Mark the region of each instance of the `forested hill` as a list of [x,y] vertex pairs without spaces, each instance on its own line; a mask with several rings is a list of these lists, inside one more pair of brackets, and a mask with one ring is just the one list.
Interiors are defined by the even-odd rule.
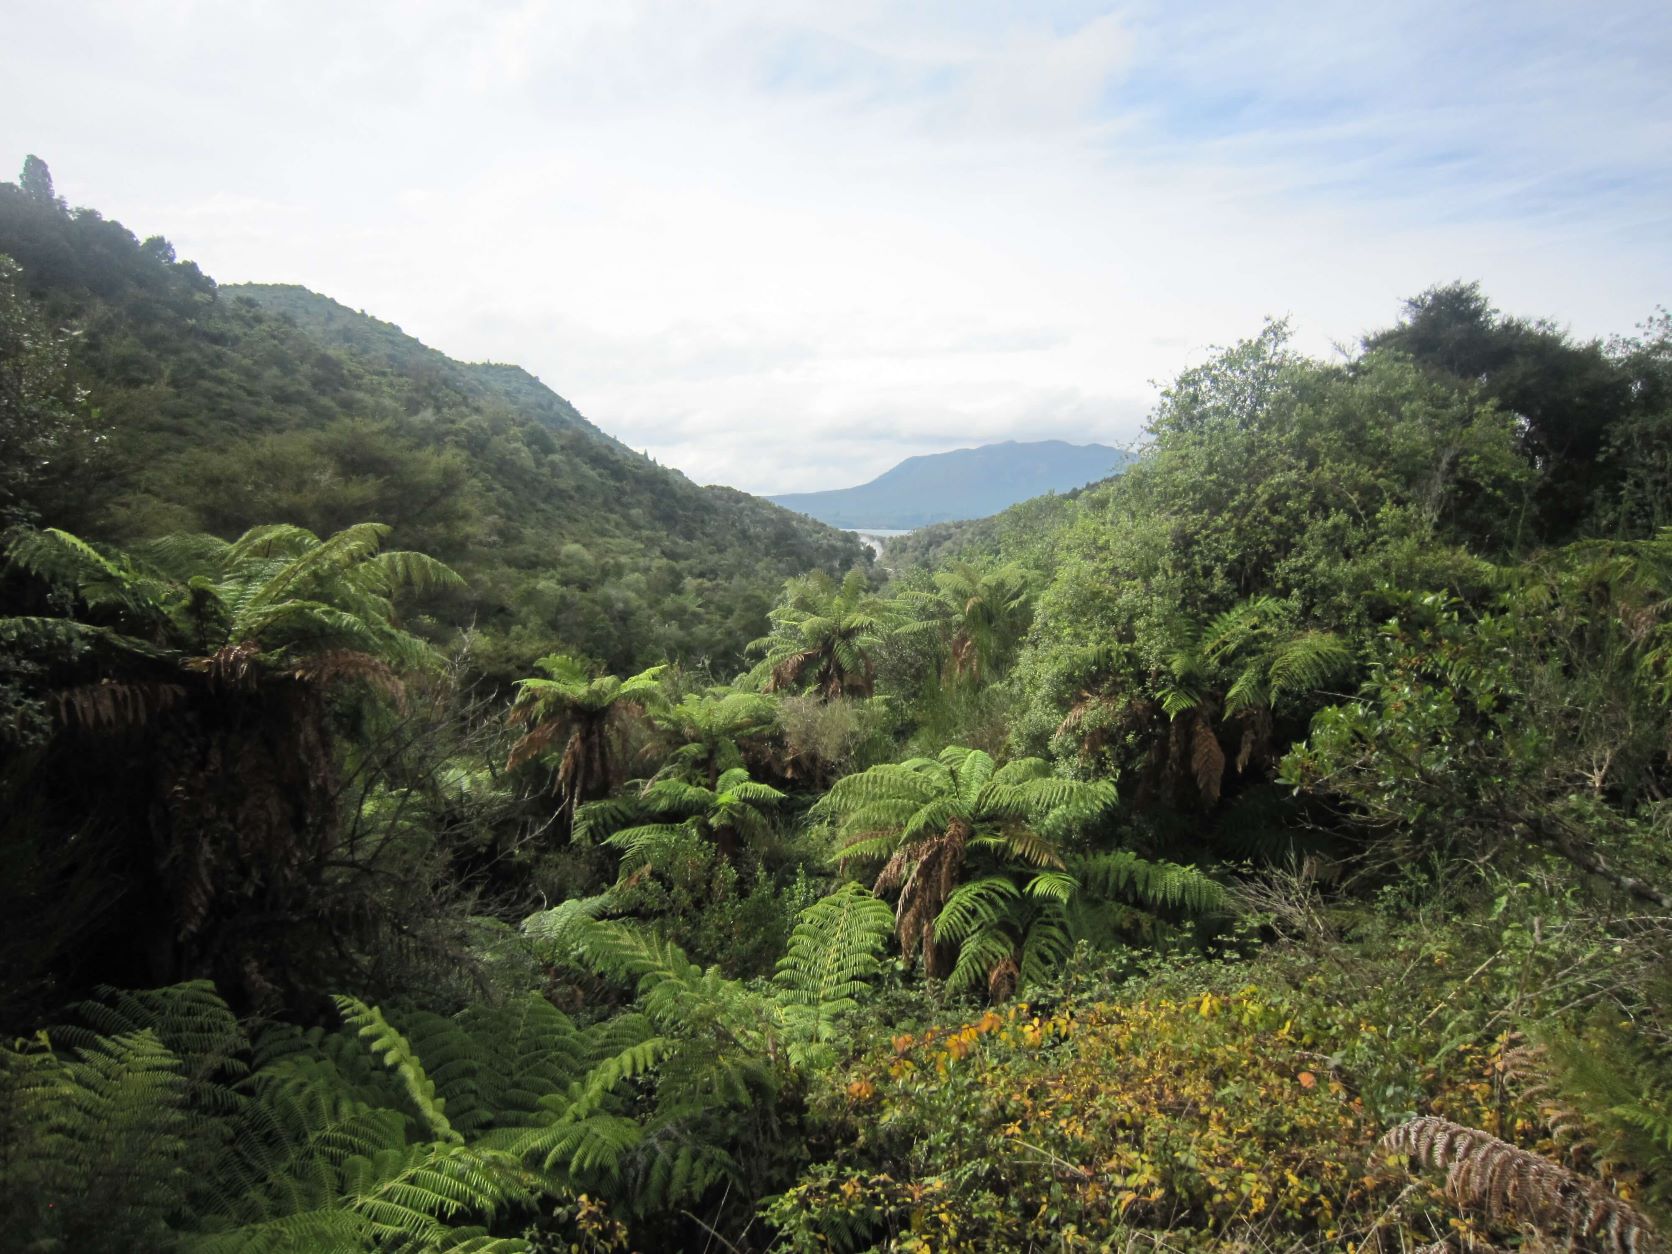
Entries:
[[364,519],[391,523],[396,545],[440,556],[465,575],[467,591],[433,599],[425,631],[439,639],[474,623],[476,663],[493,673],[514,674],[533,657],[560,647],[620,668],[671,658],[733,665],[744,643],[766,630],[766,611],[784,578],[818,568],[837,573],[865,557],[854,539],[742,492],[700,486],[611,440],[532,376],[511,366],[461,364],[378,321],[296,287],[220,288],[160,236],[143,240],[91,209],[70,209],[50,191],[0,183],[0,254],[16,261],[0,279],[21,340],[41,347],[39,369],[63,374],[58,387],[80,433],[26,475],[26,513],[41,523],[125,545],[170,533],[204,531],[227,537],[259,523],[291,522],[323,535]]
[[554,430],[582,430],[623,449],[627,447],[583,417],[575,407],[523,368],[512,364],[459,362],[407,335],[399,326],[350,308],[333,299],[296,284],[244,283],[220,287],[222,297],[246,298],[272,313],[287,316],[322,343],[353,354],[364,363],[374,363],[399,376],[420,377],[429,374],[446,380],[451,387],[482,402],[505,404],[523,416],[533,417]]
[[1098,444],[1074,445],[1058,440],[1030,442],[1010,441],[908,458],[868,483],[845,489],[772,496],[772,501],[837,527],[911,529],[931,524],[989,516],[1019,502],[1050,493],[1076,489],[1121,471],[1129,457],[1124,451]]

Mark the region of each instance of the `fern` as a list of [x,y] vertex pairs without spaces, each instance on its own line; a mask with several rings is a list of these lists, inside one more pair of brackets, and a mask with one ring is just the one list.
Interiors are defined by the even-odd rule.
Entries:
[[[11,1231],[76,1250],[178,1248],[194,1251],[426,1249],[521,1250],[526,1245],[480,1227],[572,1181],[604,1186],[621,1179],[623,1152],[640,1142],[639,1124],[617,1111],[573,1111],[600,1051],[619,1042],[583,1032],[538,997],[454,1016],[414,1015],[403,1034],[375,1007],[340,998],[347,1027],[337,1033],[272,1026],[251,1042],[212,988],[201,983],[140,993],[106,992],[80,1010],[87,1026],[57,1029],[29,1045],[0,1049],[0,1131],[9,1150],[0,1160],[0,1218]],[[559,1145],[567,1150],[560,1170],[543,1165]]]
[[446,1100],[436,1095],[436,1085],[403,1035],[387,1022],[379,1010],[350,997],[338,996],[335,1000],[348,1026],[353,1029],[400,1079],[410,1100],[428,1129],[437,1140],[461,1144],[464,1138],[452,1126],[445,1114]]
[[1652,1228],[1641,1214],[1596,1182],[1481,1131],[1430,1116],[1416,1118],[1393,1129],[1382,1138],[1380,1149],[1413,1160],[1422,1166],[1446,1171],[1445,1194],[1456,1207],[1499,1221],[1527,1227],[1547,1236],[1566,1234],[1573,1242],[1622,1254],[1651,1250],[1656,1240]]
[[182,1207],[190,1185],[188,1134],[194,1125],[186,1107],[186,1084],[180,1060],[152,1030],[99,1037],[67,1054],[52,1052],[43,1040],[16,1048],[0,1047],[0,1138],[8,1150],[0,1159],[0,1221],[10,1235],[27,1237],[46,1248],[83,1249],[156,1248],[165,1243],[169,1218]]
[[[936,756],[874,767],[838,781],[814,809],[815,815],[838,818],[839,863],[881,862],[873,890],[880,894],[898,892],[896,930],[903,952],[922,951],[926,973],[943,976],[941,944],[965,944],[980,931],[999,925],[998,896],[1025,896],[1017,863],[1036,872],[1064,869],[1059,844],[1099,818],[1117,800],[1113,784],[1055,777],[1045,760],[1025,757],[1000,766],[985,752],[953,745]],[[1038,908],[1031,906],[1007,923],[1016,950]],[[1068,885],[1061,878],[1029,879],[1044,895],[1060,900]],[[959,985],[972,981],[966,961]],[[996,950],[996,942],[982,941],[982,951]],[[966,862],[980,874],[965,875]]]
[[1672,1082],[1665,1044],[1656,1049],[1644,1037],[1622,1027],[1615,1015],[1597,1014],[1582,1033],[1549,1032],[1546,1052],[1556,1086],[1574,1099],[1570,1104],[1583,1112],[1603,1162],[1624,1167],[1641,1177],[1643,1197],[1664,1221],[1672,1221]]
[[1128,898],[1147,908],[1181,910],[1191,914],[1205,914],[1222,908],[1225,898],[1223,886],[1196,868],[1165,861],[1145,859],[1129,851],[1123,850],[1076,859],[1074,869],[1088,890],[1108,898]]
[[775,998],[788,1035],[801,1042],[823,1042],[832,1038],[838,1018],[856,1008],[858,995],[881,970],[880,955],[895,924],[892,910],[860,885],[849,882],[801,912],[784,956],[779,960],[774,977]]
[[1021,892],[1009,878],[1002,876],[989,876],[962,884],[950,896],[935,921],[936,940],[961,941],[978,932],[991,927],[1007,915],[1009,905],[1021,896]]

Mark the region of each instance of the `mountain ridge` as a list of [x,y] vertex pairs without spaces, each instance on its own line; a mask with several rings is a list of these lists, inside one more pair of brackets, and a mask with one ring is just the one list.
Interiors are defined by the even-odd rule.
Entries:
[[345,305],[331,297],[298,284],[249,282],[220,285],[220,294],[251,300],[267,311],[288,317],[312,334],[396,369],[430,368],[459,381],[466,391],[504,401],[555,430],[580,429],[627,452],[635,451],[582,415],[575,406],[527,369],[514,363],[494,361],[469,362],[454,358],[403,330],[399,325]]

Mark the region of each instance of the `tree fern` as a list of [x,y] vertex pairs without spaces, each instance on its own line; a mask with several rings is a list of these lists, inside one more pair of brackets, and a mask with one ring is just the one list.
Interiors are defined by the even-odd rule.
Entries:
[[[1026,758],[999,765],[984,751],[949,745],[935,758],[917,758],[876,767],[840,780],[814,807],[815,814],[836,817],[841,845],[835,860],[845,865],[881,863],[873,887],[878,894],[897,894],[896,931],[905,953],[922,952],[926,973],[936,977],[947,975],[943,946],[962,946],[980,932],[981,913],[997,906],[997,896],[1024,897],[1040,871],[1063,867],[1061,845],[1115,804],[1112,784],[1057,778],[1042,759]],[[1017,952],[1033,913],[1031,907],[1005,924]],[[1063,880],[1038,880],[1042,900],[1065,891]],[[960,984],[969,983],[967,962]],[[984,939],[983,953],[994,947]]]

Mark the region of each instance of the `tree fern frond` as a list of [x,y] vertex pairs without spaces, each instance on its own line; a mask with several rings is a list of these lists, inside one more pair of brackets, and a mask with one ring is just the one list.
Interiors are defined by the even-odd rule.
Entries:
[[1005,912],[1007,905],[1022,894],[1009,878],[1002,876],[987,876],[961,885],[950,895],[934,921],[934,936],[937,941],[960,942],[997,921]]
[[1060,903],[1066,903],[1079,888],[1079,881],[1072,875],[1064,871],[1052,870],[1042,872],[1034,876],[1022,890],[1025,895],[1032,898]]
[[451,1125],[445,1114],[445,1100],[437,1096],[435,1083],[428,1075],[406,1038],[385,1019],[380,1010],[350,997],[338,996],[334,999],[345,1022],[400,1079],[417,1112],[436,1140],[462,1144],[463,1138]]
[[774,976],[775,996],[791,1035],[802,1040],[823,1041],[833,1035],[835,1019],[856,1006],[856,997],[880,971],[879,957],[894,926],[893,910],[862,887],[851,881],[802,911]]
[[1111,898],[1133,898],[1145,906],[1183,909],[1194,914],[1202,914],[1221,908],[1224,902],[1224,887],[1196,868],[1164,861],[1145,859],[1129,851],[1123,850],[1078,858],[1070,866],[1087,890]]
[[998,928],[987,928],[977,933],[962,945],[952,971],[947,977],[946,985],[949,992],[968,992],[987,985],[990,972],[1011,959],[1015,949],[1015,940]]
[[1353,661],[1353,651],[1346,641],[1332,632],[1314,630],[1302,633],[1280,643],[1275,650],[1269,665],[1270,684],[1274,695],[1315,691],[1340,675],[1350,667]]
[[465,581],[450,567],[434,558],[420,552],[401,550],[378,552],[373,560],[390,591],[406,588],[425,590],[463,586]]

